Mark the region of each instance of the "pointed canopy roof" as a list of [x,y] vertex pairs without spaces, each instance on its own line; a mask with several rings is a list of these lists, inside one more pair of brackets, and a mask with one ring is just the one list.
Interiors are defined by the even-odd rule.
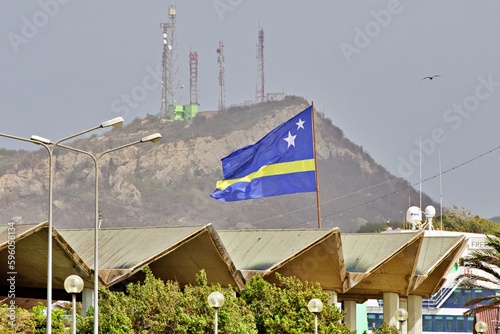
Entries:
[[[16,298],[30,298],[42,300],[46,300],[48,257],[48,221],[35,225],[28,225],[16,224],[0,226],[0,237],[3,241],[0,245],[0,266],[2,291],[9,291],[7,276],[15,276]],[[69,275],[77,274],[83,279],[85,287],[92,287],[93,277],[91,270],[64,238],[53,227],[52,232],[52,282],[54,300],[57,296],[68,295],[64,289],[64,281]],[[7,260],[9,255],[14,256],[15,263],[9,264]],[[23,300],[16,300],[17,305],[23,305]],[[15,234],[15,239],[10,238]],[[9,250],[14,251],[9,254]]]
[[340,230],[336,228],[329,230],[261,230],[223,231],[219,232],[221,237],[238,269],[244,273],[246,279],[257,273],[261,274],[268,282],[277,282],[276,273],[286,276],[295,276],[304,281],[319,282],[323,289],[341,292],[345,289],[346,279],[346,273],[341,248]]
[[[176,281],[183,285],[195,283],[196,274],[203,268],[207,274],[208,281],[225,285],[231,285],[240,289],[244,285],[242,274],[237,272],[235,267],[213,226],[211,224],[204,226],[125,228],[108,228],[99,230],[99,273],[108,287],[120,282],[134,281],[142,278],[142,267],[149,266],[154,274],[164,280]],[[86,263],[93,268],[93,247],[94,233],[94,229],[88,230],[62,230],[61,232],[68,241],[82,256]]]

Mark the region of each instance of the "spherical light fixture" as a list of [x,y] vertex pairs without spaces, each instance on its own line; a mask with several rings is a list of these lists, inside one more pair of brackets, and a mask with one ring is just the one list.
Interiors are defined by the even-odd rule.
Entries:
[[225,299],[224,295],[221,292],[215,291],[211,293],[210,293],[208,297],[208,302],[209,306],[213,308],[215,313],[214,316],[214,334],[218,334],[218,309],[224,305]]
[[488,324],[486,322],[482,321],[477,321],[474,327],[477,333],[481,333],[482,334],[486,333],[488,330]]

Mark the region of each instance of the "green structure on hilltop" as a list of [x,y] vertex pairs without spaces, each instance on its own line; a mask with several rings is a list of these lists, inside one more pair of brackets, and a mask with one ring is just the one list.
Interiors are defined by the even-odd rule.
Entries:
[[195,118],[199,110],[199,105],[197,104],[188,104],[186,105],[169,105],[168,108],[168,114],[169,118],[173,120],[184,121],[190,121],[194,118]]

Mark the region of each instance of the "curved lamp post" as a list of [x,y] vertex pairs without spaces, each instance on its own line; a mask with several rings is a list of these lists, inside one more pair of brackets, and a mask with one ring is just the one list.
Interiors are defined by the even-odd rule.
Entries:
[[482,321],[477,321],[474,327],[477,333],[479,334],[483,334],[487,332],[488,330],[488,324],[486,322]]
[[[162,136],[158,133],[149,135],[139,140],[114,148],[108,150],[99,154],[97,157],[89,152],[85,151],[65,145],[59,144],[53,144],[54,146],[58,146],[72,151],[84,154],[92,158],[95,170],[95,215],[94,238],[94,310],[94,334],[98,334],[98,288],[99,286],[98,281],[99,277],[98,272],[98,240],[99,218],[98,191],[98,183],[99,169],[98,162],[100,158],[107,154],[139,143],[152,142],[156,142],[160,140]],[[51,144],[50,140],[37,136],[35,139],[46,144]]]
[[318,314],[322,311],[323,307],[323,304],[321,300],[316,298],[312,298],[308,303],[308,310],[312,313],[314,314],[314,333],[317,334],[318,332],[318,325],[317,318]]
[[113,126],[120,126],[123,122],[123,118],[118,117],[102,123],[97,126],[75,134],[65,137],[59,140],[53,145],[49,140],[49,143],[38,140],[42,137],[33,136],[29,139],[5,134],[0,134],[0,136],[21,141],[29,142],[43,146],[47,151],[49,155],[49,194],[48,217],[48,244],[47,267],[47,299],[46,334],[52,334],[52,316],[51,312],[52,296],[52,237],[53,217],[52,213],[53,191],[53,171],[52,167],[53,163],[53,150],[58,144],[86,133],[102,128]]
[[76,334],[76,294],[81,292],[83,290],[84,284],[84,283],[81,277],[77,275],[71,275],[66,278],[64,284],[65,291],[72,294],[72,334]]
[[221,292],[215,291],[211,293],[210,293],[208,297],[208,302],[209,306],[213,308],[215,312],[214,319],[214,334],[218,334],[218,309],[223,306],[225,300],[224,296]]
[[406,309],[402,308],[400,308],[396,310],[394,315],[395,317],[398,321],[400,325],[400,333],[402,333],[403,329],[403,324],[407,321],[408,317],[408,313]]

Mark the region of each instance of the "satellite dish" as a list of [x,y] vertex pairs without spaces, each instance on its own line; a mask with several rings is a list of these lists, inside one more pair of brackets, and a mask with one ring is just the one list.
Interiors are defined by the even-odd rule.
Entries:
[[415,230],[417,225],[421,223],[422,219],[422,213],[419,207],[415,206],[411,206],[407,211],[406,216],[406,220],[412,224],[412,230]]
[[429,230],[431,230],[433,229],[432,220],[434,216],[435,218],[436,211],[434,207],[430,205],[425,208],[425,212],[424,212],[426,217],[427,217],[429,225]]
[[434,207],[430,205],[425,208],[425,214],[427,218],[432,219],[434,216],[435,218],[436,211]]

